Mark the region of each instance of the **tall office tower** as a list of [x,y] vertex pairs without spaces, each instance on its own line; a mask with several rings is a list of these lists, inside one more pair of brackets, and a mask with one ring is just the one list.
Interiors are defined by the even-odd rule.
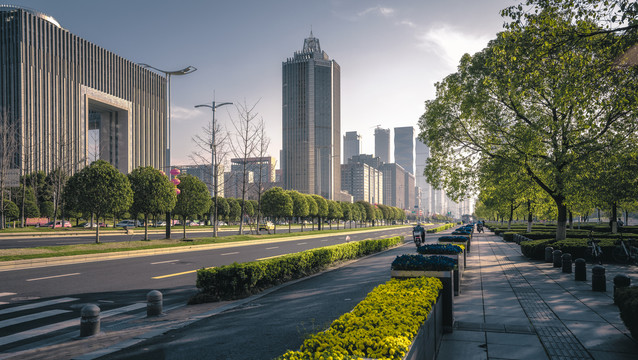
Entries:
[[322,51],[318,40],[311,32],[309,37],[304,40],[303,50],[297,52],[282,65],[282,146],[281,167],[283,177],[282,181],[285,189],[294,189],[304,193],[317,194],[332,200],[339,199],[341,189],[340,160],[341,149],[340,116],[340,67],[334,60],[330,60],[326,52]]
[[414,140],[415,136],[413,126],[401,127],[394,128],[394,161],[405,169],[405,171],[414,174]]
[[381,159],[382,163],[390,163],[390,129],[384,129],[377,127],[374,132],[375,140],[375,156]]
[[415,163],[416,172],[415,174],[417,186],[421,188],[420,196],[417,204],[422,211],[424,216],[429,216],[431,212],[431,196],[430,185],[427,181],[424,175],[424,171],[426,163],[429,157],[429,147],[422,142],[417,137],[415,140],[415,154],[416,152]]
[[355,130],[350,132],[346,132],[344,136],[344,155],[343,164],[347,164],[349,159],[353,156],[360,155],[360,146],[361,138]]
[[72,174],[93,160],[100,159],[108,161],[124,174],[140,166],[152,166],[159,169],[166,165],[167,133],[167,81],[165,77],[77,36],[65,29],[53,18],[37,11],[9,5],[0,5],[0,116],[8,118],[14,132],[17,145],[12,169],[22,174],[40,170],[47,173],[59,167]]

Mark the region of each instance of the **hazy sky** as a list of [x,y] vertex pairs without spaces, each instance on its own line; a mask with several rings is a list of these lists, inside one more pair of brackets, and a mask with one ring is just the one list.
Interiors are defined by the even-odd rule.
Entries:
[[[195,109],[194,105],[211,102],[215,97],[217,102],[230,101],[257,105],[256,110],[265,121],[271,142],[269,153],[278,159],[281,146],[281,64],[302,47],[311,30],[325,52],[341,66],[341,133],[357,130],[362,137],[362,152],[372,154],[374,150],[374,127],[392,128],[402,126],[415,126],[424,109],[424,101],[434,97],[434,84],[454,71],[462,54],[479,51],[501,30],[504,20],[499,14],[500,10],[519,1],[503,0],[400,0],[391,1],[337,0],[312,1],[302,0],[203,1],[187,0],[174,1],[163,0],[9,0],[11,4],[33,8],[54,17],[62,27],[81,37],[134,62],[147,63],[164,70],[176,70],[191,65],[199,69],[190,75],[172,78],[172,164],[192,164],[189,156],[195,149],[192,139],[211,121],[211,110]],[[230,128],[230,112],[235,108],[227,106],[217,110],[216,120]]]

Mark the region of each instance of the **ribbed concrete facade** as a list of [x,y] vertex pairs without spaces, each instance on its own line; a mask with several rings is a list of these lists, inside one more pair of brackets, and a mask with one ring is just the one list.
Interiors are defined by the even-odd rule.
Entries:
[[94,160],[101,159],[108,161],[125,174],[138,166],[163,167],[165,163],[166,135],[166,79],[159,75],[73,34],[59,26],[55,20],[37,12],[9,6],[1,6],[0,14],[0,114],[4,114],[16,125],[19,147],[15,165],[24,172],[39,170],[47,172],[61,166],[71,174]]
[[327,199],[334,200],[340,199],[341,186],[340,165],[341,144],[340,121],[340,67],[334,60],[330,60],[327,54],[321,50],[318,39],[311,34],[309,38],[305,38],[303,51],[295,52],[294,56],[282,64],[282,146],[281,157],[282,181],[286,189],[293,189],[304,193],[320,195]]

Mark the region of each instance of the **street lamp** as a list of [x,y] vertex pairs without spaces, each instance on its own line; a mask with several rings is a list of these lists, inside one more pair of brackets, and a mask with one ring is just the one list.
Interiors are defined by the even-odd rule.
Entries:
[[211,131],[212,135],[211,149],[212,155],[212,182],[214,189],[213,193],[214,195],[214,205],[213,230],[213,236],[217,238],[217,214],[218,216],[217,203],[218,191],[217,176],[216,146],[215,135],[216,131],[215,126],[215,112],[216,108],[227,105],[232,105],[232,102],[225,102],[217,104],[214,100],[210,105],[206,104],[196,105],[195,108],[206,107],[212,109],[212,127]]
[[[168,86],[168,105],[167,128],[164,139],[167,146],[165,150],[165,170],[169,177],[170,180],[171,176],[170,173],[171,167],[171,155],[170,157],[171,146],[171,75],[186,75],[198,70],[192,66],[188,66],[185,68],[179,70],[171,71],[162,70],[147,64],[141,63],[139,65],[149,69],[152,69],[164,74],[167,80]],[[166,225],[166,238],[171,239],[171,214],[170,210],[167,214]]]

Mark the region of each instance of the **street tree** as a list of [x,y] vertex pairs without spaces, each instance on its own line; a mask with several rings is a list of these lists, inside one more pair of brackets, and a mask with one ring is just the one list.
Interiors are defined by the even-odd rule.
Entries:
[[144,214],[145,222],[144,240],[148,240],[148,226],[150,214],[166,213],[172,210],[175,206],[177,198],[175,187],[168,177],[163,174],[158,170],[150,166],[145,167],[140,167],[132,171],[128,176],[133,192],[133,202],[130,211],[134,213]]
[[183,239],[186,239],[186,220],[194,216],[206,213],[210,206],[210,200],[209,191],[206,185],[198,178],[189,174],[183,174],[177,178],[181,181],[176,187],[181,191],[177,196],[177,200],[172,212],[182,217]]
[[337,220],[337,229],[339,229],[339,219],[343,216],[341,208],[338,202],[333,200],[327,200],[328,206],[328,215],[327,217],[330,223],[330,228],[332,231],[332,222],[333,220]]
[[319,195],[313,194],[311,195],[315,201],[317,205],[317,214],[316,212],[317,219],[317,230],[322,230],[323,226],[323,221],[328,215],[328,205],[326,199]]
[[614,34],[601,34],[584,37],[579,41],[566,44],[558,34],[573,33],[593,33],[601,31],[597,24],[586,21],[573,23],[553,7],[531,14],[519,23],[513,23],[483,50],[473,56],[464,55],[456,72],[437,84],[437,98],[426,102],[426,111],[419,122],[422,132],[419,138],[430,146],[431,156],[426,166],[426,177],[435,187],[444,188],[450,197],[456,200],[467,197],[476,185],[476,174],[472,171],[480,161],[496,158],[522,170],[553,199],[558,210],[556,239],[566,238],[567,207],[571,179],[575,176],[577,167],[605,149],[619,149],[626,140],[637,133],[638,77],[635,70],[617,71],[612,61],[628,47]]
[[17,127],[15,120],[6,110],[0,108],[0,229],[5,228],[5,220],[6,216],[4,211],[9,208],[4,206],[4,201],[8,199],[8,194],[6,193],[11,185],[11,180],[15,179],[18,169],[18,165],[15,160],[18,148]]
[[342,216],[341,218],[344,222],[344,230],[346,225],[346,223],[350,223],[350,228],[352,228],[352,223],[353,215],[351,203],[347,202],[339,202],[339,204],[341,208],[341,212]]
[[241,206],[239,203],[238,199],[229,197],[230,198],[226,198],[227,204],[228,202],[229,207],[228,216],[227,214],[228,223],[239,221],[239,217],[241,216]]
[[280,187],[274,187],[264,192],[262,199],[261,208],[265,216],[269,216],[275,220],[274,234],[276,232],[277,218],[290,218],[293,213],[293,200],[287,192]]
[[[309,205],[307,199],[308,197],[294,190],[288,190],[287,192],[290,196],[293,202],[293,207],[292,216],[297,218],[298,221],[301,225],[301,232],[305,231],[304,230],[304,220],[309,214]],[[290,231],[290,224],[292,223],[292,219],[290,219],[289,224],[289,233]]]
[[215,202],[217,205],[217,216],[222,219],[227,219],[230,212],[230,207],[228,202],[226,198],[220,197],[215,200],[214,197],[211,202],[211,208],[210,212],[213,214],[214,210]]
[[[68,200],[72,202],[74,208],[78,211],[88,214],[94,215],[99,219],[107,215],[127,211],[133,202],[133,193],[128,178],[109,163],[103,160],[97,160],[70,177],[65,187],[65,195]],[[100,243],[100,227],[96,226],[96,243]]]
[[308,215],[310,219],[312,225],[312,229],[314,232],[314,219],[317,215],[319,210],[317,203],[317,202],[312,195],[308,194],[303,194],[305,197],[308,204]]

